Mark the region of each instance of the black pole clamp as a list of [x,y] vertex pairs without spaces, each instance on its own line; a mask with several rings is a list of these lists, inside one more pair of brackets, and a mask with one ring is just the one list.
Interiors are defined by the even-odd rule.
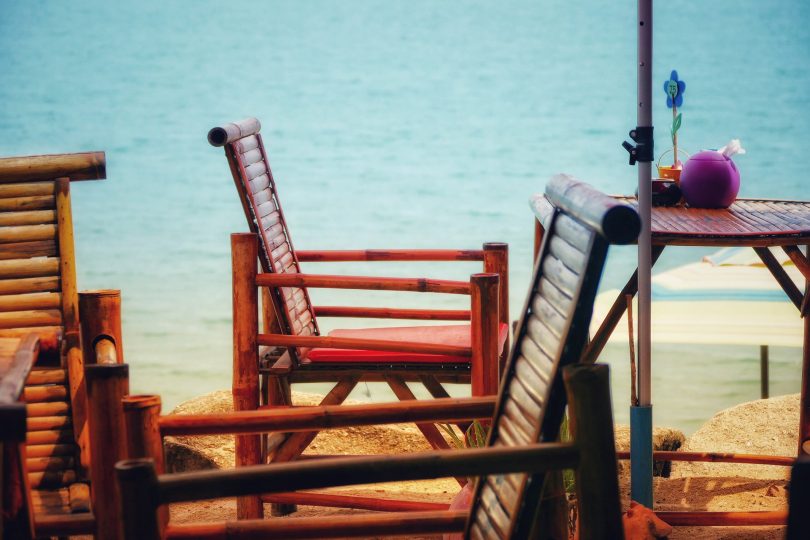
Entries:
[[627,141],[623,142],[622,146],[627,150],[630,155],[629,160],[629,165],[634,165],[638,162],[650,162],[654,161],[654,151],[653,126],[646,126],[644,127],[637,127],[630,131],[629,135],[636,144],[635,146]]

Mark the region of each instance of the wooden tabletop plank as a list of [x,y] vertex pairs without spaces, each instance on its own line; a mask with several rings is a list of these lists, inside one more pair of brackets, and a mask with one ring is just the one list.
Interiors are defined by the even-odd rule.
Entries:
[[[683,206],[661,207],[652,207],[652,232],[653,242],[670,244],[711,245],[725,242],[747,244],[754,242],[764,245],[798,244],[810,240],[810,201],[795,201],[752,199],[738,199],[727,209],[702,209]],[[616,198],[637,207],[636,197],[621,196]]]

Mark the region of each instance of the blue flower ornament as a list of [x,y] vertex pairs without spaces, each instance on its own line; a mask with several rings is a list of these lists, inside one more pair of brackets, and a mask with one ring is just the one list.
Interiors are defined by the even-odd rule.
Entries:
[[664,90],[667,95],[666,103],[668,108],[677,107],[681,107],[683,102],[683,94],[685,91],[685,82],[678,79],[678,74],[676,70],[672,70],[669,80],[664,82]]

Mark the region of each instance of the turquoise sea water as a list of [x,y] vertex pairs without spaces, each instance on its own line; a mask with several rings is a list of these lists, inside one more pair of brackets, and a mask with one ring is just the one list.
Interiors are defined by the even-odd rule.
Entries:
[[[73,2],[0,0],[0,156],[105,149],[108,161],[108,180],[73,185],[80,288],[122,288],[126,359],[131,365],[133,391],[161,393],[168,409],[183,399],[231,384],[229,233],[247,229],[222,152],[207,145],[204,134],[216,123],[258,116],[297,248],[424,247],[475,247],[486,241],[510,242],[512,314],[518,312],[529,276],[532,223],[526,201],[555,172],[569,172],[609,192],[633,192],[637,176],[619,145],[635,122],[635,2],[559,1],[273,1],[261,2],[165,1]],[[680,144],[691,152],[741,138],[749,153],[736,160],[742,173],[742,195],[809,199],[806,147],[810,139],[810,4],[799,0],[778,2],[716,0],[712,2],[659,2],[655,7],[655,115],[658,149],[668,148],[668,113],[660,87],[674,67],[687,82]],[[758,397],[758,351],[751,348],[655,346],[654,357],[655,422],[693,430],[717,409]],[[772,394],[798,391],[800,350],[790,347],[773,351]],[[431,265],[400,267],[356,265],[357,272],[462,277],[475,267]],[[627,419],[627,350],[611,346],[604,357],[613,363],[617,419]],[[604,278],[606,288],[619,287],[636,262],[634,249],[615,250]],[[706,251],[671,248],[658,265],[662,270],[698,258]],[[392,304],[388,297],[317,294],[316,304],[355,300],[367,304]],[[437,296],[432,306],[458,305]]]

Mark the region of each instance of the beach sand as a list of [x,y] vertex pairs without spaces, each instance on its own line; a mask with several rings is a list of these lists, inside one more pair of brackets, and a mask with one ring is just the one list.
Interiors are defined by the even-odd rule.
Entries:
[[[786,468],[739,465],[695,464],[674,464],[671,478],[655,478],[654,489],[656,510],[757,511],[786,509]],[[798,395],[793,395],[743,404],[719,413],[685,442],[683,449],[792,455],[796,447],[795,427],[798,421]],[[392,425],[324,431],[315,440],[307,452],[317,454],[393,454],[430,449],[414,425]],[[167,459],[171,466],[181,469],[193,468],[203,463],[216,468],[233,466],[233,437],[167,438]],[[443,479],[434,481],[402,482],[323,490],[343,494],[448,503],[459,489],[455,479]],[[712,540],[773,539],[784,537],[784,527],[676,527],[670,539],[708,539]],[[172,505],[171,522],[180,523],[235,519],[235,501],[230,499]],[[221,412],[230,408],[230,392],[217,392],[180,405],[174,413]],[[361,513],[365,511],[301,506],[296,514],[281,519],[314,516],[338,516]],[[626,467],[621,467],[620,486],[625,506],[629,504],[629,474]],[[311,404],[317,402],[318,396],[295,394],[296,404]],[[617,440],[621,447],[625,429],[617,426]],[[269,505],[264,512],[269,517]],[[413,538],[441,538],[435,536]]]

